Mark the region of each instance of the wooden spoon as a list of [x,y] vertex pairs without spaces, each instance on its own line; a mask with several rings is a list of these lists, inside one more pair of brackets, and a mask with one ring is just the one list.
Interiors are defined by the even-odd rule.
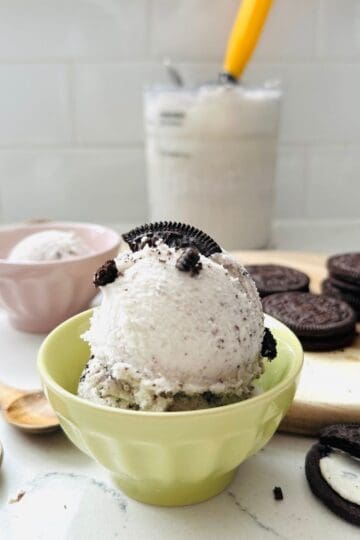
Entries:
[[34,433],[39,434],[56,430],[59,426],[59,421],[50,406],[43,392],[39,390],[35,391],[26,391],[13,388],[0,383],[0,406],[8,423],[28,433]]

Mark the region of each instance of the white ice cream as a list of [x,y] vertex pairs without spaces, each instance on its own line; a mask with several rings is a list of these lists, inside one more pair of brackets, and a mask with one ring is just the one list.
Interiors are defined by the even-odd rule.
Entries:
[[30,235],[24,238],[18,243],[13,248],[9,254],[8,259],[15,262],[31,261],[36,262],[66,259],[89,254],[91,250],[82,239],[72,231],[50,230],[45,230]]
[[176,263],[183,250],[171,248],[162,243],[155,247],[146,246],[135,253],[128,252],[115,259],[119,277],[102,288],[103,297],[101,305],[95,309],[90,328],[82,337],[89,343],[92,356],[83,374],[78,391],[80,396],[106,405],[147,410],[174,410],[209,406],[202,395],[206,391],[220,404],[239,400],[251,395],[253,380],[261,374],[263,366],[260,354],[264,331],[262,307],[254,284],[243,267],[227,254],[218,253],[210,257],[200,256],[202,268],[197,275],[177,269]]

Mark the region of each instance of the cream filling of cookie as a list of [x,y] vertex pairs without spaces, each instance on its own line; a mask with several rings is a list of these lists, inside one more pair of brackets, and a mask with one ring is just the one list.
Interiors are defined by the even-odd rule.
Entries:
[[335,492],[347,501],[360,505],[360,460],[357,459],[347,454],[333,451],[327,456],[323,457],[320,461],[320,470],[323,478]]

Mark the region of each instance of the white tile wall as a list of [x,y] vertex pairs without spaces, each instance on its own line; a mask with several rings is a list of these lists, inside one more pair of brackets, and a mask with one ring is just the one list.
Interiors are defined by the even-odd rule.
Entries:
[[144,57],[147,47],[147,0],[0,0],[0,59],[7,61],[21,61],[28,60],[57,61],[67,59],[127,59],[136,60]]
[[325,146],[312,148],[309,152],[309,183],[307,205],[307,216],[315,218],[340,218],[344,216],[351,218],[359,218],[360,214],[360,145],[354,146],[344,145],[340,147]]
[[80,65],[77,70],[75,84],[76,132],[77,140],[82,143],[93,144],[130,144],[142,142],[143,138],[142,89],[147,84],[167,81],[162,66],[155,64],[133,63],[135,64],[110,64],[102,65],[96,64]]
[[301,147],[281,146],[278,153],[277,172],[277,179],[275,197],[275,212],[279,219],[291,219],[300,218],[304,216],[306,205],[306,149]]
[[[170,56],[178,66],[188,83],[214,80],[220,70],[228,34],[240,0],[0,0],[0,221],[8,221],[41,217],[136,222],[145,219],[147,214],[143,146],[141,90],[144,84],[166,81],[161,63],[164,56]],[[330,218],[338,223],[360,221],[359,181],[360,175],[360,117],[359,110],[360,80],[360,0],[276,0],[257,50],[244,76],[250,82],[260,82],[266,78],[279,78],[283,81],[284,93],[277,174],[276,217],[291,230],[311,230],[315,222],[329,223]]]
[[[151,52],[157,58],[168,56],[176,60],[199,61],[222,60],[230,30],[240,2],[239,0],[153,0],[151,12]],[[314,54],[316,41],[316,30],[319,5],[319,0],[276,0],[270,14],[255,55],[254,60],[310,59]]]
[[360,65],[350,63],[338,65],[325,64],[302,64],[287,66],[285,86],[287,92],[284,103],[284,114],[282,120],[282,140],[286,142],[302,143],[335,142],[340,143],[345,142],[360,141],[360,116],[356,112],[360,91]]
[[271,10],[255,54],[253,60],[270,60],[274,61],[287,60],[291,62],[301,59],[309,59],[313,58],[316,47],[317,19],[318,21],[319,0],[275,0]]
[[360,141],[360,115],[356,114],[360,92],[360,63],[342,63],[324,62],[318,63],[311,63],[297,62],[292,64],[284,63],[277,64],[271,63],[255,63],[250,66],[246,74],[246,79],[250,82],[260,82],[265,79],[277,79],[281,81],[284,92],[283,108],[281,120],[280,139],[282,143],[304,144],[325,143],[338,143]]
[[66,66],[60,65],[0,65],[0,145],[35,144],[49,144],[71,142],[71,122],[69,106],[69,91],[68,70]]
[[321,0],[321,8],[319,23],[318,49],[320,57],[325,58],[342,59],[360,59],[360,2],[357,0]]
[[144,161],[142,148],[128,148],[130,149],[107,150],[17,151],[0,151],[0,172],[2,191],[3,219],[8,222],[40,218],[63,219],[105,222],[141,222],[147,215],[146,203]]

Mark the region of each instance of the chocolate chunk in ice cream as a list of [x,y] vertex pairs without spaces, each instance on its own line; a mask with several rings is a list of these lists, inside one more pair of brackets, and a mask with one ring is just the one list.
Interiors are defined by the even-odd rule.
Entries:
[[103,286],[110,283],[114,282],[118,276],[118,272],[116,264],[114,260],[108,260],[96,271],[93,282],[96,287]]
[[264,328],[264,335],[262,343],[262,347],[261,352],[262,356],[268,358],[269,360],[273,360],[276,356],[277,354],[276,341],[271,332],[268,328]]
[[178,259],[176,263],[176,268],[181,271],[190,272],[193,276],[199,273],[202,267],[202,263],[200,261],[200,255],[198,249],[194,247],[190,247],[185,249]]

